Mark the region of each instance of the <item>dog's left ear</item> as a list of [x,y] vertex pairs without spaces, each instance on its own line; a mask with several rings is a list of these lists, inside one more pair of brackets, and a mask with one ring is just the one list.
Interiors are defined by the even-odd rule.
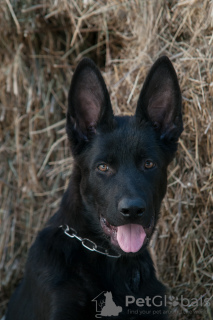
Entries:
[[67,133],[71,144],[71,148],[74,154],[81,152],[82,148],[90,141],[95,134],[98,127],[104,128],[108,128],[112,125],[113,113],[107,88],[103,78],[98,68],[93,61],[85,57],[78,65],[73,76],[69,93],[68,101],[67,124]]
[[180,89],[176,73],[172,64],[168,57],[164,56],[156,61],[152,67],[146,79],[139,97],[136,113],[136,116],[140,122],[143,119],[151,122],[156,131],[160,132],[160,138],[176,143],[183,129],[181,109],[182,107],[182,101]]

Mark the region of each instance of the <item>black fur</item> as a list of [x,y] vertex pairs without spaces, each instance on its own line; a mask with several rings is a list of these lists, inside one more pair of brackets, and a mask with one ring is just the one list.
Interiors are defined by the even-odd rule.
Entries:
[[[167,179],[167,167],[173,158],[177,147],[178,139],[182,131],[181,95],[175,70],[167,57],[161,57],[151,68],[140,95],[135,116],[131,117],[114,117],[108,92],[100,72],[91,60],[83,59],[77,67],[72,80],[69,96],[69,104],[67,116],[67,132],[74,158],[74,167],[69,186],[63,197],[59,211],[53,216],[38,236],[30,250],[23,281],[13,295],[9,304],[6,320],[76,320],[95,319],[97,314],[94,298],[102,292],[111,292],[115,304],[122,307],[122,312],[114,319],[167,319],[164,303],[160,306],[149,305],[139,306],[133,303],[127,307],[125,303],[126,295],[144,299],[159,296],[155,301],[158,305],[165,296],[165,288],[156,278],[154,267],[147,246],[158,219],[161,203],[166,191]],[[115,255],[122,255],[118,258],[109,257],[96,252],[92,252],[83,247],[79,240],[67,237],[59,226],[65,224],[73,228],[81,238],[88,238]],[[144,240],[139,241],[133,233],[123,232],[124,240],[118,241],[118,227],[124,225],[140,231],[138,237],[146,236]],[[128,246],[121,250],[120,244],[125,246],[124,241],[131,242],[131,251]]]

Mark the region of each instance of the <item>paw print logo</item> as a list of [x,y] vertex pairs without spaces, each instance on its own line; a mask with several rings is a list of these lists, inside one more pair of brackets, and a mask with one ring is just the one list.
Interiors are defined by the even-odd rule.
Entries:
[[169,300],[168,303],[170,306],[175,307],[179,305],[178,298],[173,296],[169,296],[168,299]]

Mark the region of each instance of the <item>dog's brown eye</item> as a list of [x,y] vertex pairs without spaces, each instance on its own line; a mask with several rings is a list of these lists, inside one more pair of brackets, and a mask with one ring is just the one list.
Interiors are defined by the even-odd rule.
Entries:
[[97,165],[99,166],[97,167],[99,171],[103,172],[107,172],[109,169],[109,167],[105,164],[99,164],[101,165]]
[[154,167],[155,167],[155,163],[154,162],[150,160],[146,160],[145,164],[144,165],[146,169],[150,169]]

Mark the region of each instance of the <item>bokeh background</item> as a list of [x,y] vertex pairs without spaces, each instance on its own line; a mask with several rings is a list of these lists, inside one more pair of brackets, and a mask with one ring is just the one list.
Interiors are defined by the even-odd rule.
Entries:
[[161,218],[151,245],[155,255],[159,278],[168,286],[169,294],[180,300],[181,295],[185,298],[200,301],[187,307],[171,306],[171,319],[213,319],[211,303],[206,303],[213,295],[213,158],[213,0],[196,0],[165,1],[159,0],[142,1],[48,0],[0,0],[0,204],[0,318],[3,316],[10,296],[22,277],[27,253],[37,233],[52,214],[57,210],[62,195],[68,183],[72,167],[72,160],[65,132],[65,119],[69,86],[74,69],[81,58],[86,56],[92,58],[102,71],[111,95],[111,99],[115,114],[132,114],[135,110],[137,99],[147,72],[154,61],[161,55],[166,55],[172,60],[178,75],[183,97],[184,131],[181,137],[177,156],[169,168],[168,179],[168,191],[162,207]]

